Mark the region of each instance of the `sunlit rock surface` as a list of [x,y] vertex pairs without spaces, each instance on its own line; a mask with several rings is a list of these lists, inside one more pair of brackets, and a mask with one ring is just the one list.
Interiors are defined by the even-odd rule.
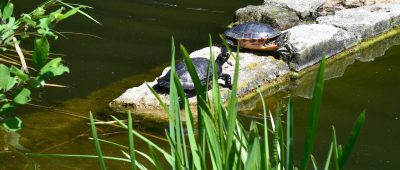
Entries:
[[312,24],[310,25],[300,25],[287,30],[291,32],[291,36],[289,40],[298,51],[294,59],[291,61],[290,66],[293,70],[299,71],[317,63],[321,60],[323,55],[325,54],[329,57],[334,55],[348,48],[354,46],[358,42],[354,35],[350,33],[339,28],[335,27],[331,25]]
[[[289,73],[289,68],[287,64],[280,60],[278,60],[267,54],[258,54],[242,52],[238,55],[240,56],[239,79],[237,96],[240,97],[245,95],[254,91],[259,87],[267,83],[269,83],[277,79],[278,77],[286,75]],[[139,112],[153,110],[160,110],[162,109],[158,101],[149,89],[145,83],[139,86],[129,89],[119,97],[110,103],[110,107],[115,110],[120,112],[133,111]],[[190,54],[191,58],[200,57],[210,58],[210,49],[207,47]],[[232,56],[229,61],[230,64],[226,63],[223,66],[223,73],[227,73],[233,77],[235,62]],[[169,97],[166,93],[161,93],[159,97],[168,104]],[[221,52],[220,47],[212,47],[214,56],[218,56]],[[223,87],[222,92],[223,101],[226,101],[228,89]],[[195,97],[190,97],[188,102],[192,105],[196,103]],[[158,82],[155,80],[147,84],[152,87]],[[160,76],[161,77],[165,75],[169,68],[166,68]],[[154,113],[157,114],[164,114],[162,113]],[[162,116],[166,115],[157,115]]]
[[400,25],[400,3],[394,3],[392,4],[378,4],[369,6],[365,6],[357,8],[346,9],[338,11],[334,15],[319,17],[316,21],[320,24],[330,24],[343,29],[352,33],[356,35],[359,40],[363,40],[377,35],[381,33],[389,30],[395,27]]
[[318,8],[325,4],[327,0],[265,0],[264,3],[265,4],[275,4],[281,6],[287,7],[295,11],[301,18],[305,18],[313,16],[316,12]]
[[236,18],[236,20],[238,24],[250,21],[258,21],[260,22],[269,24],[274,27],[279,29],[280,30],[284,30],[290,28],[299,24],[300,20],[296,13],[286,8],[278,6],[267,4],[265,5],[256,6],[250,5],[249,6],[242,8],[238,9],[235,14]]

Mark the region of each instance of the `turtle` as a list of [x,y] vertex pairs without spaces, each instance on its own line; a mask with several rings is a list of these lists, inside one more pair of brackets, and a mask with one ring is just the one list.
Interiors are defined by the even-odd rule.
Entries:
[[288,31],[282,33],[277,29],[268,24],[261,23],[256,21],[250,21],[236,26],[224,32],[224,35],[226,38],[227,43],[233,46],[240,46],[238,47],[254,50],[277,52],[279,57],[287,61],[291,59],[296,52],[296,50],[293,46],[288,40],[290,36],[290,32]]
[[[196,57],[197,58],[192,58],[192,62],[199,77],[202,86],[206,86],[208,80],[212,80],[213,73],[212,71],[208,74],[210,60],[206,58]],[[179,62],[175,67],[178,78],[181,83],[185,93],[190,94],[194,91],[195,87],[190,75],[184,62]],[[230,56],[229,52],[227,52],[226,48],[222,48],[221,52],[218,56],[215,61],[217,69],[218,78],[224,80],[224,86],[230,89],[232,88],[231,80],[231,76],[228,74],[222,73],[222,65],[227,62]],[[157,79],[157,84],[155,85],[158,89],[160,87],[164,89],[169,89],[170,85],[170,77],[171,71],[169,70],[164,76]]]

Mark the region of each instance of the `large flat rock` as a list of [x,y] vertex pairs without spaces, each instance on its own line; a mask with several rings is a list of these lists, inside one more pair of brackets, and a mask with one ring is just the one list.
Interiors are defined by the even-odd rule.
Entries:
[[313,65],[319,62],[324,54],[330,57],[344,50],[353,46],[358,43],[356,37],[352,34],[344,30],[331,25],[315,24],[309,25],[300,25],[287,30],[291,32],[291,36],[289,40],[298,51],[297,53],[290,63],[290,67],[295,70],[298,71]]
[[[258,87],[273,81],[279,77],[289,74],[289,68],[287,64],[280,60],[278,60],[271,56],[261,54],[257,55],[253,53],[242,52],[239,54],[240,58],[240,66],[237,97],[241,97],[256,90]],[[148,88],[146,84],[141,84],[143,85],[129,89],[119,97],[110,103],[110,107],[114,110],[120,112],[127,112],[128,110],[134,112],[148,112],[152,110],[160,110],[162,109],[158,101]],[[190,54],[191,58],[200,57],[209,58],[210,51],[209,47],[207,47]],[[223,66],[223,73],[229,74],[233,77],[235,62],[232,56],[229,61],[232,64],[225,63]],[[162,112],[151,112],[152,115],[145,115],[152,117],[165,117]],[[160,94],[161,99],[168,104],[169,98],[169,94]],[[214,56],[218,56],[221,51],[219,47],[212,47]],[[228,89],[224,88],[222,91],[223,100],[226,100]],[[194,106],[197,103],[195,97],[189,98],[189,103]],[[166,74],[170,68],[166,68],[160,76],[161,77]],[[150,86],[154,86],[157,81],[155,80],[147,84]]]
[[400,3],[389,3],[387,4],[377,4],[369,6],[364,6],[360,7],[341,10],[336,12],[335,15],[325,16],[317,18],[317,23],[324,24],[329,24],[343,29],[352,33],[356,35],[359,40],[364,40],[372,37],[389,30],[395,27],[400,25]]
[[301,18],[306,18],[314,15],[319,7],[326,3],[327,0],[265,0],[264,3],[265,4],[276,4],[282,6],[287,7],[291,9],[297,13]]
[[258,21],[260,22],[269,24],[274,27],[279,29],[280,30],[285,30],[290,28],[299,24],[300,20],[296,13],[286,8],[269,4],[265,4],[267,5],[262,5],[256,6],[250,5],[246,7],[238,9],[235,13],[236,18],[236,22],[240,24],[245,22],[252,21]]

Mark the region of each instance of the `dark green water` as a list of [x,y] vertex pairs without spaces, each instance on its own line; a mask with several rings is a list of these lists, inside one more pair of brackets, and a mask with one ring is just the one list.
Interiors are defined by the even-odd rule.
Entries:
[[[191,51],[206,47],[209,32],[216,38],[232,20],[234,10],[249,4],[260,4],[260,1],[233,1],[228,3],[221,0],[215,1],[181,1],[119,0],[108,2],[94,0],[82,2],[95,7],[89,13],[101,22],[100,26],[82,17],[76,17],[59,26],[61,30],[92,34],[102,38],[70,34],[68,38],[55,42],[52,49],[56,52],[67,54],[65,59],[72,72],[53,82],[69,86],[69,89],[49,88],[36,94],[32,103],[45,107],[29,106],[19,109],[26,127],[18,134],[6,135],[8,141],[0,140],[4,143],[20,144],[19,149],[25,148],[33,152],[83,154],[95,154],[93,142],[88,139],[89,133],[88,120],[79,116],[88,117],[89,110],[103,116],[109,102],[129,88],[154,79],[169,62],[170,39],[173,35],[177,42],[184,44]],[[331,124],[336,126],[339,143],[344,143],[357,116],[363,110],[367,110],[367,120],[353,154],[347,165],[347,169],[400,169],[397,156],[399,152],[400,134],[395,131],[400,128],[400,111],[398,104],[400,81],[400,46],[394,46],[386,51],[387,46],[400,43],[399,38],[393,38],[370,48],[357,55],[336,62],[328,68],[324,97],[315,151],[315,155],[321,164],[325,159],[331,137]],[[289,95],[293,97],[295,104],[296,153],[300,153],[307,123],[312,85],[314,75],[310,74],[291,84],[286,91],[267,97],[269,105],[273,106],[277,103],[285,103]],[[22,169],[25,161],[29,165],[45,169],[95,169],[99,166],[96,160],[76,159],[65,158],[61,159],[32,158],[26,157],[18,152],[1,152],[0,157],[0,169]],[[101,138],[123,143],[127,143],[127,135],[123,130],[107,126],[99,126]],[[163,136],[162,124],[155,124],[145,120],[137,120],[134,127],[156,136]],[[126,169],[130,166],[120,162],[108,161],[110,169]],[[119,150],[103,144],[103,149],[107,155],[122,155]],[[261,113],[260,103],[255,102],[254,108],[243,112],[243,114],[256,114]],[[136,145],[146,151],[147,146],[137,141]],[[166,143],[148,136],[162,145]],[[28,3],[23,6],[29,8]],[[373,62],[366,62],[375,58]]]

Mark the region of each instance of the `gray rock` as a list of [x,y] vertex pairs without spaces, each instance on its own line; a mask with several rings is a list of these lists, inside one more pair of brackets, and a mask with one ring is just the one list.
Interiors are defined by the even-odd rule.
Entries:
[[291,36],[289,40],[298,51],[297,53],[290,63],[290,68],[299,71],[310,66],[315,64],[319,62],[324,54],[330,57],[348,48],[354,46],[358,42],[354,35],[350,33],[339,28],[335,27],[331,25],[312,24],[310,25],[300,25],[287,30],[291,32]]
[[326,24],[330,24],[348,31],[356,35],[359,40],[364,40],[389,30],[392,28],[400,25],[400,3],[393,3],[391,4],[377,4],[369,6],[365,6],[357,8],[346,9],[336,12],[335,15],[321,17],[317,18],[317,23]]
[[[256,90],[260,86],[273,81],[277,79],[277,77],[283,76],[289,73],[289,68],[287,64],[270,56],[261,56],[250,53],[239,53],[240,61],[238,85],[238,89],[237,96],[240,97]],[[109,105],[114,111],[121,112],[133,111],[136,114],[142,114],[143,116],[156,118],[158,119],[168,117],[163,112],[152,112],[155,110],[160,110],[162,109],[157,99],[148,88],[146,84],[143,84],[139,86],[129,89],[119,97],[111,102]],[[197,57],[202,57],[209,58],[209,53],[210,49],[207,47],[189,54],[192,58]],[[232,65],[226,64],[223,65],[223,73],[229,74],[233,77],[235,62],[232,56],[229,61],[233,64]],[[167,94],[160,94],[160,98],[168,105],[169,97]],[[229,90],[223,87],[222,92],[223,100],[225,101]],[[222,51],[217,47],[212,47],[214,55],[215,57]],[[192,105],[196,105],[196,101],[195,97],[191,97],[188,102]],[[150,86],[154,86],[157,81],[155,80],[147,84]],[[160,77],[162,77],[170,68],[166,68]],[[209,93],[211,96],[211,91]]]
[[364,0],[344,0],[344,2],[343,2],[346,7],[354,7],[352,8],[356,7],[359,7],[364,5]]
[[239,24],[250,21],[257,21],[268,24],[280,30],[285,30],[294,26],[298,25],[300,21],[299,18],[296,13],[292,11],[282,7],[271,5],[263,5],[257,6],[249,5],[249,6],[242,8],[238,9],[235,14],[236,18],[236,20]]
[[264,3],[265,4],[276,4],[282,6],[287,7],[293,10],[302,18],[305,18],[316,15],[315,14],[316,10],[324,4],[325,4],[327,0],[265,0]]

